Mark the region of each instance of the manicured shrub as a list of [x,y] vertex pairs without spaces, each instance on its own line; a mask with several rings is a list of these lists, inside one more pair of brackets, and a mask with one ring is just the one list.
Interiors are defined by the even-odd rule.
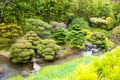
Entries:
[[105,18],[107,19],[102,18],[92,17],[91,19],[90,17],[91,25],[91,26],[96,27],[103,28],[109,30],[114,28],[115,23],[115,19],[114,19],[110,17]]
[[30,59],[34,56],[35,56],[34,48],[33,50],[32,48],[32,44],[26,40],[21,40],[12,45],[10,49],[10,53],[9,56],[13,63],[25,63],[29,62]]
[[108,26],[105,28],[109,30],[114,28],[115,23],[115,19],[111,18],[112,17],[107,17],[106,20],[107,23],[105,24]]
[[[15,39],[21,35],[22,35],[22,31],[21,27],[16,25],[17,24],[11,24],[13,23],[9,24],[1,23],[0,26],[0,42],[1,46],[0,44],[1,47],[6,45],[8,44],[9,42],[9,44],[15,41]],[[5,44],[5,45],[4,45],[4,44]]]
[[101,27],[103,24],[106,28],[106,25],[107,21],[103,18],[92,17],[91,19],[90,17],[91,26],[96,27]]
[[57,28],[56,32],[52,34],[52,38],[56,41],[57,44],[65,44],[66,41],[65,40],[67,33],[63,28]]
[[25,26],[23,27],[24,33],[25,33],[31,30],[35,32],[36,34],[37,32],[37,35],[40,35],[38,36],[43,35],[43,37],[48,37],[51,33],[51,31],[50,31],[52,27],[52,26],[45,22],[41,20],[37,19],[27,19],[25,23]]
[[[101,48],[101,50],[106,51],[107,51],[109,47],[111,50],[114,46],[114,44],[109,40],[107,38],[103,33],[99,32],[94,32],[91,37],[88,41],[92,43],[93,44],[97,45],[98,48]],[[109,44],[110,42],[111,46],[109,46]]]
[[81,29],[89,29],[89,25],[87,21],[86,21],[82,18],[76,18],[69,24],[68,29],[68,30],[72,31],[71,30],[81,31]]
[[120,12],[117,16],[116,25],[117,26],[119,26],[120,24]]
[[34,47],[38,45],[38,43],[39,45],[41,40],[34,31],[30,31],[27,33],[26,34],[24,37],[24,39],[30,42],[30,44],[31,42],[33,47],[34,45]]
[[99,32],[103,33],[106,37],[109,37],[110,36],[110,32],[108,30],[100,28],[92,27],[91,30],[93,32]]
[[117,45],[119,45],[120,43],[120,26],[118,26],[114,28],[111,32],[111,33],[110,37],[113,42]]
[[51,23],[50,21],[50,25],[54,26],[53,27],[51,31],[53,33],[57,31],[57,28],[64,28],[62,29],[67,30],[67,25],[65,23],[61,22],[61,23],[54,21],[52,21]]
[[66,38],[66,43],[70,46],[74,48],[82,48],[84,46],[85,42],[85,36],[83,32],[81,31],[77,31],[73,30],[69,32],[68,31]]
[[104,48],[105,46],[105,38],[107,37],[103,36],[105,35],[99,32],[94,32],[90,39],[89,40],[91,43],[97,45],[97,47]]
[[91,37],[92,33],[90,30],[86,29],[82,29],[83,34],[84,33],[86,41],[87,39],[88,41]]
[[45,39],[41,41],[41,44],[38,44],[37,47],[37,52],[44,57],[45,60],[52,60],[60,55],[56,53],[60,50],[60,45],[59,47],[53,39]]

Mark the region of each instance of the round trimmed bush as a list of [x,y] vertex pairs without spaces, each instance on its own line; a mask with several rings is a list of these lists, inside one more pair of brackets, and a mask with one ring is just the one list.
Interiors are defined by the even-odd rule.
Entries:
[[41,41],[41,44],[38,44],[37,47],[37,52],[44,57],[45,60],[53,60],[54,58],[59,56],[60,55],[56,53],[60,50],[60,45],[59,47],[53,39],[45,39]]
[[26,40],[21,40],[11,46],[10,51],[10,52],[9,56],[12,62],[15,63],[25,63],[29,62],[30,59],[34,56],[35,56],[35,52],[33,48],[32,50],[32,44]]

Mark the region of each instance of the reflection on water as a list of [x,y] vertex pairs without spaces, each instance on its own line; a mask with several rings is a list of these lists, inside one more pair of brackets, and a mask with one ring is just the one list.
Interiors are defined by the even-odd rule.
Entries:
[[19,75],[21,71],[26,70],[27,71],[28,70],[29,71],[32,65],[30,63],[28,64],[17,64],[11,63],[9,59],[6,57],[2,55],[0,55],[0,68],[4,69],[4,70],[3,74],[0,74],[0,80],[6,80],[11,77]]
[[0,64],[0,67],[4,69],[4,70],[3,74],[0,74],[0,80],[6,80],[11,77],[19,74],[19,72],[18,71],[13,69],[9,67],[7,66],[9,65],[4,64]]

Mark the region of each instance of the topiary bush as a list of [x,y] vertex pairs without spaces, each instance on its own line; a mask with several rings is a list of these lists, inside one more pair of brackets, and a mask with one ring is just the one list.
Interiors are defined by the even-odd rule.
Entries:
[[9,56],[13,63],[25,63],[29,62],[30,59],[34,56],[35,56],[35,52],[33,48],[32,50],[32,44],[26,40],[21,40],[12,45],[10,49],[10,53]]
[[53,27],[51,31],[53,33],[57,31],[57,28],[64,28],[62,29],[67,30],[67,25],[65,23],[61,22],[59,23],[55,21],[52,21],[51,20],[50,25],[54,26]]
[[83,34],[84,32],[85,38],[86,40],[90,39],[92,34],[92,32],[90,30],[86,29],[82,29]]
[[69,30],[71,31],[72,30],[80,31],[82,29],[89,29],[89,23],[82,18],[76,18],[69,24],[68,29]]
[[111,17],[103,18],[92,17],[91,19],[90,17],[91,25],[91,26],[96,27],[103,28],[109,30],[113,29],[115,24],[115,19]]
[[107,21],[103,18],[92,17],[91,19],[90,17],[91,26],[95,27],[99,27],[103,26],[107,27],[106,26]]
[[26,34],[24,37],[24,39],[30,42],[31,44],[32,42],[32,46],[35,47],[39,44],[40,44],[41,40],[34,31],[30,31],[27,33]]
[[108,30],[100,28],[93,27],[92,29],[91,27],[91,31],[94,32],[99,32],[103,33],[106,37],[109,37],[110,36],[110,32]]
[[116,25],[117,26],[119,26],[120,24],[120,12],[117,16]]
[[59,47],[53,39],[45,39],[41,41],[41,44],[38,44],[37,47],[37,52],[44,57],[45,60],[52,60],[59,56],[60,55],[56,53],[60,50],[60,45]]
[[120,45],[120,26],[115,27],[111,32],[111,35],[110,36],[111,40],[116,44],[114,45]]
[[66,43],[73,48],[82,48],[84,46],[85,42],[85,36],[83,32],[81,31],[77,31],[73,30],[69,32],[68,31],[66,38]]
[[0,26],[0,43],[1,45],[0,46],[4,46],[8,44],[8,43],[11,44],[9,43],[14,42],[17,37],[21,36],[23,32],[22,31],[21,27],[16,25],[17,24],[11,24],[13,23],[9,24],[1,23]]
[[34,19],[30,18],[32,19],[27,19],[25,22],[25,26],[23,27],[24,33],[25,33],[32,30],[33,31],[36,33],[38,33],[36,34],[40,36],[43,35],[43,37],[47,37],[50,36],[51,32],[51,30],[52,26],[45,22],[41,20],[37,19]]
[[52,34],[52,38],[56,41],[57,44],[65,44],[66,41],[65,40],[67,33],[63,28],[57,28],[56,32]]
[[106,20],[107,23],[105,24],[108,26],[105,28],[109,30],[114,28],[115,23],[115,19],[114,19],[111,17],[107,17]]
[[[103,33],[99,32],[94,32],[91,37],[88,41],[95,45],[97,45],[97,47],[104,51],[106,51],[110,48],[111,50],[114,46],[114,44],[109,40],[107,38]],[[112,45],[109,45],[110,44]]]

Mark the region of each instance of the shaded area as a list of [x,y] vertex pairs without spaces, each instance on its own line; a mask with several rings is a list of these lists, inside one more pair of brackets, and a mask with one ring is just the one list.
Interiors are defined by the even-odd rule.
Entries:
[[6,56],[0,55],[0,67],[4,69],[4,71],[1,75],[0,73],[0,80],[6,80],[11,77],[19,75],[21,72],[22,71],[27,70],[25,71],[29,71],[31,69],[32,65],[31,63],[25,64],[15,64],[11,62],[10,61]]

